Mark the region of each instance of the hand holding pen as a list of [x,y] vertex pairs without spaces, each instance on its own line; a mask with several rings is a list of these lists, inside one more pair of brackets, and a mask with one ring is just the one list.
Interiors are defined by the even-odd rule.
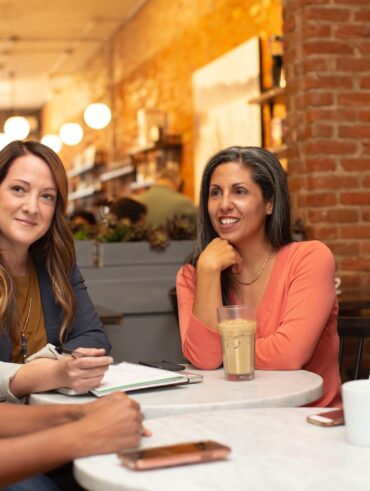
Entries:
[[59,372],[61,382],[61,386],[73,389],[79,392],[85,392],[100,385],[105,373],[108,369],[110,364],[113,363],[113,358],[109,356],[105,356],[105,350],[92,348],[79,348],[71,350],[62,347],[61,352],[69,356],[65,356],[58,360],[60,369]]

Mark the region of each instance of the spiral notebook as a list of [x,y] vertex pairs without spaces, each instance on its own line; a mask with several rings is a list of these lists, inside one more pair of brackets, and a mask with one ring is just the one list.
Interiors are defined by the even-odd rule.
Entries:
[[143,389],[172,385],[185,384],[189,382],[188,377],[180,373],[127,362],[123,362],[115,365],[111,365],[106,373],[100,386],[89,391],[96,396],[100,397],[111,393],[115,391],[122,391],[126,392]]

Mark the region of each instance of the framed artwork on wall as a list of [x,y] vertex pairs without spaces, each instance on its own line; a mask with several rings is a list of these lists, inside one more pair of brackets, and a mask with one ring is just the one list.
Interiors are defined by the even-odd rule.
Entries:
[[235,145],[246,146],[250,145],[261,146],[261,108],[256,105],[249,105],[248,100],[260,94],[260,46],[258,37],[254,37],[194,72],[192,76],[193,99],[195,119],[194,124],[194,169],[195,201],[198,202],[201,176],[206,163],[213,154],[224,148]]

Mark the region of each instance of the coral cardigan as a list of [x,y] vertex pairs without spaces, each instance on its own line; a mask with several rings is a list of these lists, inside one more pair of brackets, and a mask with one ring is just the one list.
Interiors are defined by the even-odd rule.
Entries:
[[[323,397],[312,405],[317,406],[340,406],[340,379],[338,363],[339,340],[337,332],[337,321],[338,305],[334,284],[335,263],[332,254],[324,244],[318,241],[293,242],[281,248],[277,253],[269,281],[257,310],[257,320],[255,364],[257,369],[266,370],[294,370],[303,369],[319,374],[324,380]],[[216,369],[222,364],[222,350],[219,334],[209,329],[207,325],[195,317],[192,311],[195,293],[196,271],[192,265],[184,265],[177,274],[177,291],[183,354],[192,364],[202,369]],[[236,299],[231,296],[231,303],[236,303]]]

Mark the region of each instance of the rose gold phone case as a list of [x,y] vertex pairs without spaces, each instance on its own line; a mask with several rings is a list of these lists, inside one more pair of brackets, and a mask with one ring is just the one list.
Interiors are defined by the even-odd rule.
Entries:
[[118,454],[123,464],[133,470],[142,470],[159,468],[180,465],[191,464],[219,460],[227,457],[231,450],[230,448],[215,441],[201,441],[199,442],[191,442],[151,448],[135,451],[124,451]]
[[322,412],[318,414],[311,415],[307,417],[307,422],[316,425],[325,427],[329,427],[343,425],[345,424],[344,420],[344,416],[343,409],[334,409],[336,410],[326,412]]

